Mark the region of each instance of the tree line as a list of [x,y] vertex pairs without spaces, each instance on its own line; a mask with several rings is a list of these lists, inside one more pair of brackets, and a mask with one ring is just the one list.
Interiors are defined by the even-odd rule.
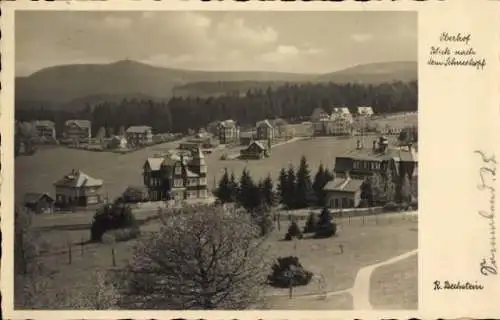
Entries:
[[240,205],[249,211],[253,211],[262,206],[272,207],[280,204],[289,209],[297,209],[315,206],[323,206],[325,201],[325,195],[323,189],[327,182],[334,179],[334,175],[321,164],[313,180],[311,178],[310,170],[305,156],[302,156],[297,170],[291,165],[287,168],[281,169],[276,188],[270,175],[268,175],[265,179],[255,183],[247,169],[243,170],[238,181],[233,173],[229,174],[226,170],[219,181],[216,195],[219,201],[223,203],[235,203]]
[[274,87],[249,89],[245,95],[237,96],[228,94],[215,97],[188,97],[174,96],[168,101],[125,99],[119,102],[104,101],[94,105],[87,105],[78,110],[49,109],[43,106],[25,109],[20,107],[16,111],[16,119],[21,121],[42,120],[50,120],[55,122],[57,132],[61,132],[65,121],[71,119],[86,119],[92,121],[92,131],[97,132],[101,127],[108,128],[117,132],[121,126],[140,125],[150,125],[156,133],[174,132],[185,133],[190,129],[199,129],[216,120],[234,119],[242,126],[254,126],[256,122],[265,118],[284,118],[293,122],[307,119],[316,107],[320,107],[331,113],[334,106],[345,106],[351,108],[361,105],[371,105],[376,113],[387,113],[418,110],[418,85],[416,80],[411,82],[398,82],[375,85],[325,83],[290,84]]
[[[241,177],[237,180],[234,173],[229,174],[226,170],[220,180],[215,195],[221,203],[235,203],[252,212],[264,206],[268,208],[280,204],[285,208],[289,210],[326,206],[326,193],[324,189],[327,183],[335,178],[335,174],[321,164],[312,179],[306,156],[302,156],[299,165],[296,169],[291,165],[281,168],[276,186],[276,189],[270,174],[263,180],[255,183],[247,169],[242,170]],[[365,178],[361,188],[361,207],[368,207],[384,205],[394,203],[411,203],[413,198],[417,198],[417,187],[407,174],[402,177],[394,177],[391,169],[389,169],[382,173],[375,173],[371,176]]]

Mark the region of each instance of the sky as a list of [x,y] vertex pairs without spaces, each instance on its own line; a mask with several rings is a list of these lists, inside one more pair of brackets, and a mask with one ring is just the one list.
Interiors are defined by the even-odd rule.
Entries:
[[90,63],[108,63],[129,59],[157,66],[197,70],[238,71],[247,70],[292,72],[297,73],[324,73],[338,70],[359,64],[392,61],[417,61],[417,14],[413,12],[370,12],[366,11],[350,12],[260,12],[168,11],[133,12],[31,11],[18,12],[15,17],[15,34],[16,76],[26,76],[43,68],[56,65]]

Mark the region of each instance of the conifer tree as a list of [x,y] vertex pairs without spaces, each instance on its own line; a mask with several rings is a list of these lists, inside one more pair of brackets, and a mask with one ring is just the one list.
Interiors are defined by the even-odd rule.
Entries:
[[230,202],[231,200],[231,187],[230,182],[227,171],[226,169],[225,171],[219,182],[216,194],[218,199],[223,203]]
[[230,195],[229,202],[237,202],[238,194],[239,190],[239,186],[234,174],[232,171],[229,182],[230,190]]
[[272,207],[275,205],[275,199],[274,188],[271,176],[269,174],[264,180],[261,185],[260,187],[263,200],[267,206]]
[[305,156],[301,157],[300,165],[297,171],[296,178],[296,194],[295,192],[296,206],[298,208],[303,208],[311,206],[315,203],[315,197],[314,192],[311,181],[309,168]]
[[296,197],[295,199],[296,178],[294,169],[292,165],[291,164],[287,171],[286,186],[284,190],[284,203],[289,209],[293,209],[296,208]]
[[287,180],[287,172],[285,168],[283,166],[280,171],[278,181],[277,189],[279,200],[279,202],[286,205],[286,200]]

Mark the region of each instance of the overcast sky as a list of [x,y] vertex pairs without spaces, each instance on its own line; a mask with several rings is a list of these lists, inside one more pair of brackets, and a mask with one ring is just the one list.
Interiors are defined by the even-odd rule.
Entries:
[[188,69],[207,70],[264,70],[306,73],[325,73],[363,63],[391,61],[417,61],[417,14],[412,12],[198,12],[59,12],[16,12],[16,76],[28,75],[42,68],[55,65],[79,63],[106,63],[126,59],[130,59],[159,66]]

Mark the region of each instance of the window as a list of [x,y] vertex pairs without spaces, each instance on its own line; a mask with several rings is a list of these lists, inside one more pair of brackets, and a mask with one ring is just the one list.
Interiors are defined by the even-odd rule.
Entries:
[[175,174],[180,175],[182,173],[181,168],[181,166],[176,166],[175,169]]
[[202,185],[206,185],[207,183],[207,178],[200,178],[199,184]]
[[174,187],[181,187],[183,186],[182,179],[175,179],[174,182]]

